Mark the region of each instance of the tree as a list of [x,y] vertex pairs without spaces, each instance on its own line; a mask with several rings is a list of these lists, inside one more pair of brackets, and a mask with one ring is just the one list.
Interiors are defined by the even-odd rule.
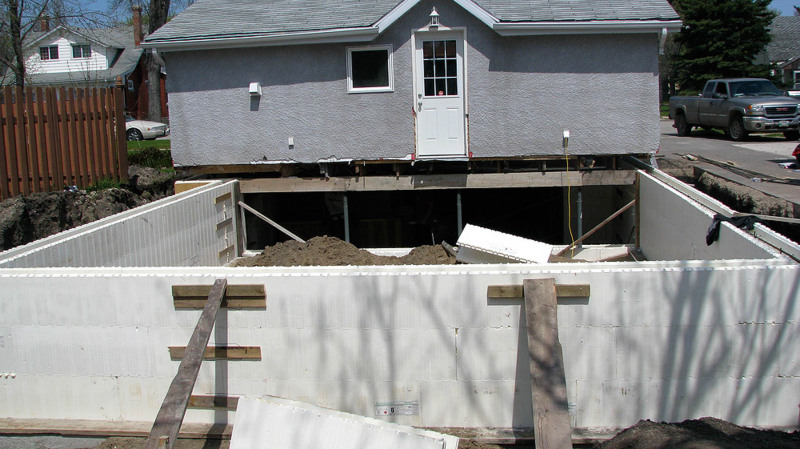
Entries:
[[794,14],[796,16],[800,16],[800,6],[794,6],[795,11]]
[[672,4],[683,20],[682,30],[675,38],[678,49],[672,62],[674,78],[682,91],[699,91],[707,80],[715,78],[748,76],[761,77],[769,77],[769,66],[754,63],[756,56],[763,51],[770,40],[769,27],[777,13],[768,9],[772,0],[673,0]]

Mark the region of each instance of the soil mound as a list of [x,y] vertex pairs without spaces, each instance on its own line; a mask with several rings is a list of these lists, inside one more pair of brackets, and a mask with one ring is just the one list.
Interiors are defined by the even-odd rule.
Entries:
[[796,449],[800,447],[800,432],[789,433],[743,427],[715,418],[706,417],[696,420],[689,420],[678,423],[658,423],[647,420],[643,420],[620,433],[614,438],[595,447],[599,449],[739,449],[743,448],[754,449]]
[[386,256],[379,256],[358,248],[335,237],[323,236],[313,238],[304,243],[292,240],[284,242],[265,248],[263,252],[256,256],[237,261],[233,266],[341,266],[388,265],[432,265],[455,264],[456,260],[446,252],[442,246],[422,246],[415,248],[407,255],[402,257]]

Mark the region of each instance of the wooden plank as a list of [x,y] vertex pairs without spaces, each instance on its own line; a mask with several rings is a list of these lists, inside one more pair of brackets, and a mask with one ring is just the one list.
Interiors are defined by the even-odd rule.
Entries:
[[[27,148],[30,156],[29,160],[31,187],[33,192],[40,192],[47,189],[47,182],[40,177],[40,159],[39,154],[40,148],[37,144],[37,129],[44,127],[44,118],[45,114],[42,108],[34,108],[34,89],[26,86],[26,98],[28,114],[27,141],[28,143]],[[41,98],[37,96],[37,105],[41,103]]]
[[233,224],[233,220],[232,217],[230,217],[216,224],[216,230],[218,231]]
[[218,204],[224,201],[229,200],[233,197],[232,196],[231,192],[228,192],[215,198],[214,202],[216,203],[214,204]]
[[71,105],[72,107],[71,121],[70,123],[74,131],[77,141],[77,145],[76,149],[81,156],[81,164],[83,183],[83,187],[88,186],[95,179],[92,177],[91,160],[90,153],[87,147],[85,121],[85,117],[82,98],[83,92],[81,89],[70,89],[72,93]]
[[235,247],[234,245],[231,245],[223,249],[218,252],[218,257],[221,258],[229,254],[234,251]]
[[530,279],[522,281],[524,286],[528,349],[530,357],[530,372],[532,384],[532,396],[535,445],[537,449],[572,449],[571,430],[568,408],[562,350],[558,336],[556,296],[555,279],[548,279]]
[[201,409],[219,409],[236,410],[239,397],[231,396],[217,396],[191,395],[189,401],[188,408]]
[[145,449],[157,449],[161,437],[168,437],[166,448],[170,449],[176,441],[201,364],[204,359],[204,355],[221,301],[224,296],[228,281],[224,279],[217,279],[208,296],[207,303],[191,337],[188,346],[184,348],[182,359],[177,373],[170,386],[162,404],[145,445]]
[[600,186],[633,185],[635,178],[635,170],[598,170],[589,172],[571,171],[567,173],[554,171],[550,172],[498,173],[475,173],[432,175],[423,174],[395,176],[365,176],[318,178],[257,178],[240,180],[242,193],[264,193],[351,191],[395,191],[458,189],[524,188],[539,187],[562,187],[567,185],[567,179],[572,186]]
[[[241,297],[239,298],[223,299],[221,306],[222,308],[235,309],[266,309],[266,298],[250,297]],[[195,298],[189,297],[173,298],[173,300],[175,309],[202,309],[205,301],[199,297]]]
[[31,176],[30,178],[28,159],[28,146],[26,140],[26,122],[32,119],[28,116],[26,121],[25,98],[23,88],[15,87],[15,94],[16,98],[15,107],[15,114],[17,118],[16,143],[20,178],[21,190],[24,195],[31,194],[30,184]]
[[65,164],[63,157],[63,148],[59,148],[57,135],[58,131],[55,118],[57,113],[55,90],[51,89],[47,89],[46,94],[48,115],[54,118],[47,125],[45,135],[46,140],[45,145],[50,163],[50,170],[52,174],[52,184],[55,189],[60,190],[64,188],[64,179],[70,177],[70,169],[68,164]]
[[36,93],[38,114],[42,117],[44,121],[38,124],[35,140],[39,149],[38,153],[42,179],[41,184],[44,189],[49,189],[52,184],[50,179],[52,169],[51,167],[52,163],[48,146],[47,131],[54,119],[50,114],[51,110],[49,103],[50,99],[49,92],[54,90],[54,88],[45,88],[37,87],[35,91]]
[[[208,346],[202,355],[204,360],[261,360],[261,348],[257,346]],[[188,347],[174,346],[168,348],[172,360],[184,359],[190,350]]]
[[555,255],[560,256],[585,240],[618,216],[625,212],[635,204],[637,200],[634,199],[620,209],[615,212],[610,216],[604,220],[582,236],[560,251]]
[[4,86],[4,111],[6,118],[6,124],[5,145],[8,156],[8,175],[10,182],[10,192],[12,197],[19,195],[20,191],[19,174],[17,163],[17,153],[18,149],[15,136],[16,132],[17,120],[14,114],[14,103],[13,90],[11,86]]
[[102,166],[100,154],[101,152],[99,133],[97,112],[94,106],[95,99],[97,95],[97,88],[86,88],[87,95],[84,97],[85,101],[87,129],[90,136],[86,143],[90,143],[93,167],[93,172],[95,176],[95,183],[103,178]]
[[127,141],[125,130],[124,103],[124,98],[123,89],[114,89],[115,106],[114,111],[116,130],[115,134],[116,138],[116,153],[117,169],[121,180],[128,180],[128,174]]
[[[233,284],[227,286],[225,298],[254,297],[266,298],[266,292],[264,284]],[[207,297],[213,286],[211,285],[172,285],[172,294],[174,298],[183,297]]]
[[277,223],[241,201],[237,202],[241,207],[245,209],[257,217],[271,225],[286,235],[295,240],[301,243],[307,243],[302,239],[286,229]]
[[[489,299],[522,299],[524,296],[524,290],[523,285],[496,285],[487,287],[487,295]],[[560,298],[588,298],[590,295],[590,284],[556,284],[556,296]]]
[[107,94],[108,89],[100,89],[98,104],[100,111],[100,125],[102,144],[102,150],[103,170],[108,178],[118,179],[116,172],[112,166],[114,145],[112,129],[113,124],[110,121],[110,113],[111,107],[109,101],[111,96]]

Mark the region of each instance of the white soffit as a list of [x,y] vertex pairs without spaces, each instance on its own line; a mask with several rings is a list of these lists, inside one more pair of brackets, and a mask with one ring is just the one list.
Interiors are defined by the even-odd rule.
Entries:
[[309,404],[273,397],[252,398],[243,396],[238,402],[230,445],[230,449],[318,449],[324,447],[328,449],[352,449],[375,448],[410,449],[457,449],[459,439],[456,437],[396,424],[352,414],[317,407]]

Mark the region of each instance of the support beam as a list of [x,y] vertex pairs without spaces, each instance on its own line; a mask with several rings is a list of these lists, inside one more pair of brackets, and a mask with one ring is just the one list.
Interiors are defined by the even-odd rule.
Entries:
[[562,350],[558,336],[555,279],[524,279],[525,309],[527,324],[527,336],[530,359],[530,372],[532,383],[532,396],[535,445],[537,449],[572,449],[571,428],[569,418]]
[[596,170],[583,172],[575,171],[563,172],[479,173],[447,174],[432,175],[424,174],[398,176],[365,176],[318,178],[264,178],[240,179],[242,194],[263,193],[321,192],[354,191],[403,191],[465,189],[519,188],[578,186],[633,185],[635,178],[635,170]]
[[634,199],[610,216],[604,220],[584,235],[566,247],[556,254],[558,256],[562,255],[585,240],[611,221],[626,211],[635,204],[636,204],[636,200]]
[[145,444],[146,449],[172,448],[176,441],[203,358],[218,311],[227,287],[227,280],[217,278],[208,296],[208,300],[189,342],[177,373],[171,384],[153,425],[149,436]]
[[281,226],[276,222],[267,217],[248,205],[241,201],[237,202],[240,206],[274,227],[291,238],[302,243],[306,243],[305,241]]

